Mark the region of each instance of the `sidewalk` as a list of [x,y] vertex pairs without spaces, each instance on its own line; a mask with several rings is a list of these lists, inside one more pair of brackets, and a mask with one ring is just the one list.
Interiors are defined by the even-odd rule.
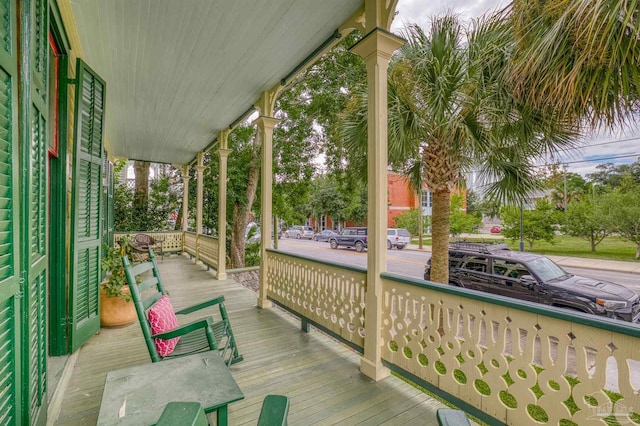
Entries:
[[[640,262],[606,260],[587,258],[582,258],[563,256],[546,256],[562,267],[600,270],[636,274],[640,274]],[[422,250],[419,249],[417,244],[411,244],[405,248],[408,250],[430,252],[431,252],[431,246],[424,245]]]

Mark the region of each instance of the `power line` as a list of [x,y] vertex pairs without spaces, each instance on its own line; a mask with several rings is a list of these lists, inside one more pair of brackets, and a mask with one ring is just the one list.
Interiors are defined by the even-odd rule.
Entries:
[[593,144],[589,144],[581,146],[577,146],[564,149],[563,151],[575,150],[580,149],[584,149],[592,147],[599,146],[614,144],[619,143],[640,140],[640,137],[631,137],[631,138],[609,141]]

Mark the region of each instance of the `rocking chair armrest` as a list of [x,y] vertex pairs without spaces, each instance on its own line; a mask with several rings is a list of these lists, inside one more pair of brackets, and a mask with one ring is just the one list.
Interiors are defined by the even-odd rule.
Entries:
[[175,312],[177,314],[188,314],[202,309],[208,307],[221,304],[225,301],[224,296],[219,296],[219,297],[197,304],[180,310]]
[[169,339],[182,336],[192,332],[199,329],[203,329],[212,328],[214,323],[213,318],[209,316],[192,322],[181,326],[172,330],[150,336],[154,339],[158,338],[163,339]]

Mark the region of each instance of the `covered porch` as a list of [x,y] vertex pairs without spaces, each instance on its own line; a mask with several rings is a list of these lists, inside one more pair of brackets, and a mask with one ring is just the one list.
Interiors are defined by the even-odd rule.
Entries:
[[[229,417],[230,425],[256,424],[263,398],[268,394],[286,394],[291,400],[289,424],[407,424],[418,419],[420,424],[436,425],[436,410],[444,405],[393,375],[376,383],[360,373],[360,355],[314,328],[309,334],[300,331],[300,320],[280,309],[258,309],[256,305],[256,293],[232,279],[214,280],[214,272],[184,256],[172,255],[160,263],[161,273],[176,307],[186,306],[207,298],[224,295],[232,324],[244,361],[231,367],[231,372],[245,395],[245,399],[230,405]],[[74,354],[68,367],[68,383],[57,390],[50,409],[56,411],[55,425],[82,425],[93,424],[97,421],[105,378],[108,371],[150,362],[138,322],[123,328],[104,329]]]

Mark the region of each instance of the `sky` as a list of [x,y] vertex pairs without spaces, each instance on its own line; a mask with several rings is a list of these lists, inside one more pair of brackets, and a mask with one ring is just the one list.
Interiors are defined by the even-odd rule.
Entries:
[[[616,164],[633,163],[640,155],[640,122],[630,127],[611,131],[590,132],[579,142],[580,149],[572,149],[559,155],[555,160],[567,165],[567,171],[578,173],[584,176],[595,171],[598,164],[609,162]],[[391,28],[395,32],[403,28],[405,24],[416,23],[426,29],[432,17],[448,11],[452,11],[465,19],[470,19],[506,6],[510,2],[503,0],[399,0],[396,9],[398,13]]]

